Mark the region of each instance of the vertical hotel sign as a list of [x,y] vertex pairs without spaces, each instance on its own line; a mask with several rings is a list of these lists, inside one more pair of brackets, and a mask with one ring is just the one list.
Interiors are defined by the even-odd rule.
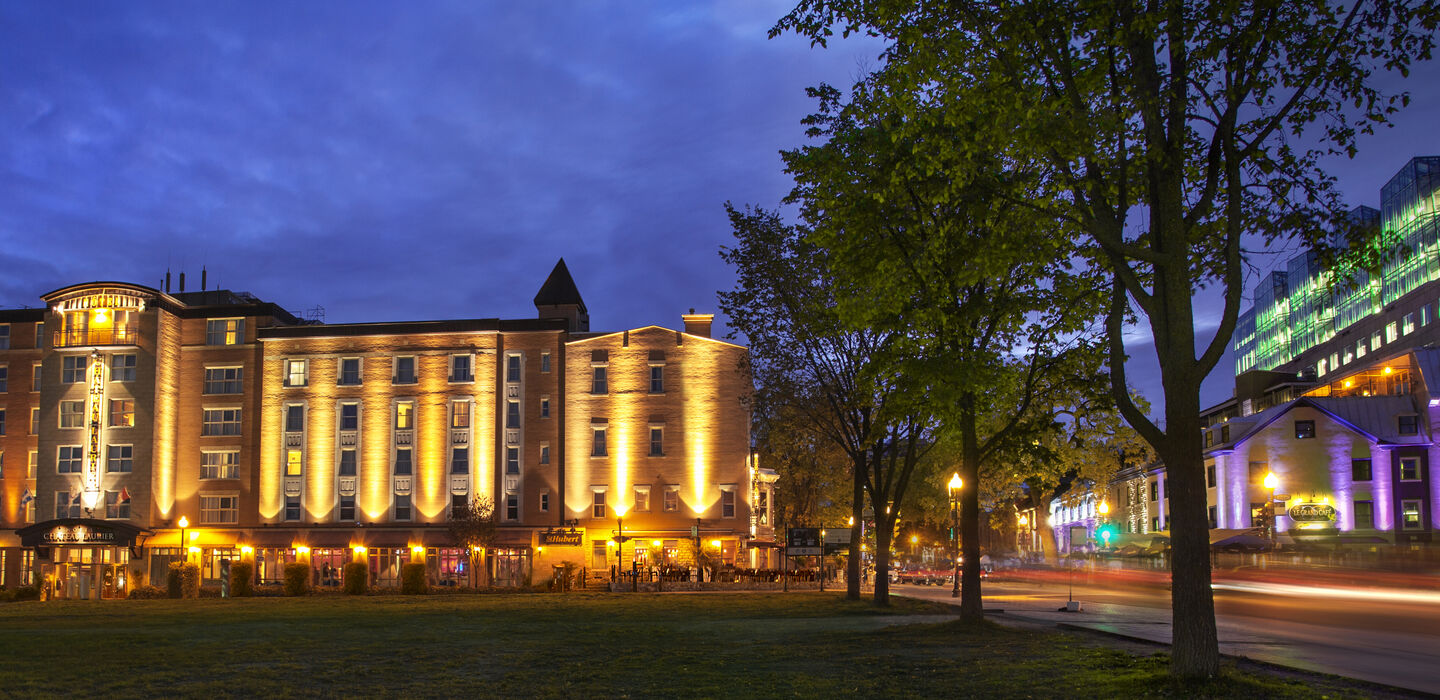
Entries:
[[100,476],[102,408],[104,401],[104,365],[103,356],[97,351],[92,351],[90,358],[87,410],[88,441],[83,482],[84,507],[88,511],[93,510],[99,502],[100,492]]

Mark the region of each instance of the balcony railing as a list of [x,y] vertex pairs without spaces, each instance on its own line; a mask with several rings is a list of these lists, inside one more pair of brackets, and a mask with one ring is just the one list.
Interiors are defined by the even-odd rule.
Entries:
[[60,330],[55,332],[53,338],[53,347],[100,346],[112,346],[137,345],[139,336],[137,329],[129,326],[119,326],[113,328],[84,330],[80,329]]

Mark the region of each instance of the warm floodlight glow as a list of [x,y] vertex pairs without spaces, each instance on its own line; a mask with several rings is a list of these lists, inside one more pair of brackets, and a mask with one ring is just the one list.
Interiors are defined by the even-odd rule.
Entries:
[[1387,366],[1383,368],[1383,374],[1388,375],[1392,373],[1393,369]]
[[910,539],[912,545],[918,543],[918,536],[912,535]]
[[963,481],[957,472],[952,475],[952,477],[948,483],[948,488],[953,491],[959,491],[963,486]]
[[[95,311],[94,320],[96,323],[103,324],[108,323],[109,319],[107,309],[101,308]],[[1388,367],[1387,372],[1388,374]]]
[[201,552],[201,548],[197,546],[190,546],[188,549],[189,552],[193,554],[198,554]]
[[612,506],[612,507],[615,512],[617,517],[623,517],[629,509],[629,505],[622,503],[617,503]]
[[1264,486],[1268,489],[1273,491],[1278,487],[1278,479],[1273,472],[1269,472],[1264,478]]
[[245,545],[240,548],[242,555],[249,555],[253,553],[253,546]]
[[1108,514],[1110,510],[1110,508],[1105,500],[1102,499],[1097,509],[1100,515],[1104,516]]
[[179,519],[177,523],[178,527],[183,528],[189,528],[189,522],[187,518],[182,515]]
[[1022,527],[1028,526],[1029,520],[1027,516],[1022,514],[1020,515],[1018,520],[1018,524]]
[[297,553],[303,555],[308,555],[312,550],[307,546],[302,545],[295,548]]
[[662,546],[662,544],[661,540],[656,539],[658,540],[652,540],[651,543],[652,546],[658,548]]
[[719,548],[721,545],[721,541],[717,539],[710,541],[710,545],[713,547]]
[[360,545],[352,546],[352,551],[356,554],[363,555],[366,551],[366,547]]

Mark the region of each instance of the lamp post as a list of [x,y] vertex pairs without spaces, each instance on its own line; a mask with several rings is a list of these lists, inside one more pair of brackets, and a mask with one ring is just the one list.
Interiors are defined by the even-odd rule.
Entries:
[[1109,541],[1111,534],[1108,528],[1104,527],[1108,524],[1108,515],[1110,508],[1106,500],[1103,498],[1098,506],[1097,511],[1100,517],[1098,530],[1105,547],[1109,547]]
[[947,489],[951,508],[952,524],[952,558],[954,569],[954,577],[952,591],[952,598],[958,598],[960,593],[960,567],[959,544],[960,539],[958,525],[959,503],[960,492],[963,485],[963,481],[957,472],[953,474],[947,485]]
[[189,523],[188,519],[183,515],[178,519],[177,524],[180,529],[180,547],[182,551],[183,562],[188,563],[189,557],[189,553],[188,540],[186,536]]
[[[1025,551],[1029,549],[1031,544],[1031,539],[1028,535],[1028,528],[1029,520],[1027,515],[1021,513],[1016,524],[1018,525],[1016,534],[1017,540],[1017,548],[1022,556],[1022,560],[1024,560]],[[1020,539],[1023,533],[1025,536],[1025,542],[1026,546],[1022,549],[1020,545]]]
[[[623,530],[623,519],[624,513],[628,511],[628,507],[617,505],[615,509],[617,516],[617,535],[615,538],[617,549],[617,562],[616,569],[617,577],[623,575],[623,544],[631,538],[624,537]],[[634,590],[638,592],[638,581],[636,581]]]
[[1272,550],[1274,550],[1276,541],[1277,515],[1274,508],[1275,500],[1275,492],[1278,485],[1278,479],[1273,472],[1268,472],[1264,479],[1264,485],[1269,493],[1269,499],[1267,503],[1267,509],[1269,513],[1269,538]]

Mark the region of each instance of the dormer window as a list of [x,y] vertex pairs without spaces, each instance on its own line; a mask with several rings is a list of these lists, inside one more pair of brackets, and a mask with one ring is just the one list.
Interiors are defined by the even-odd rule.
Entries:
[[1418,416],[1414,415],[1402,415],[1397,417],[1397,426],[1399,435],[1418,435]]

